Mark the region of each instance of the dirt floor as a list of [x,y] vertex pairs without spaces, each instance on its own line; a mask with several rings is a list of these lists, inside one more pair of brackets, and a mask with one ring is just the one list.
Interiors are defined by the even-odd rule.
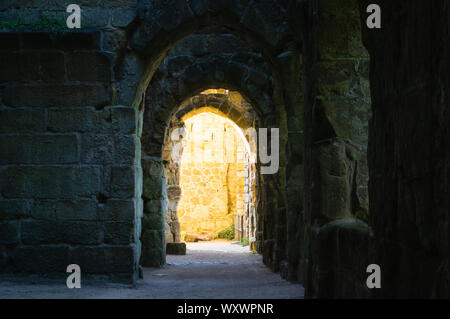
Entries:
[[109,299],[144,298],[166,298],[189,299],[203,298],[210,299],[222,298],[226,299],[239,298],[284,299],[303,298],[304,292],[303,287],[299,284],[286,281],[263,265],[261,256],[250,252],[247,247],[226,241],[187,243],[187,254],[183,256],[167,255],[167,265],[161,268],[144,268],[144,278],[137,281],[136,287],[131,287],[126,285],[101,282],[82,282],[80,289],[68,289],[64,280],[49,280],[36,277],[19,278],[0,277],[0,298],[105,298]]

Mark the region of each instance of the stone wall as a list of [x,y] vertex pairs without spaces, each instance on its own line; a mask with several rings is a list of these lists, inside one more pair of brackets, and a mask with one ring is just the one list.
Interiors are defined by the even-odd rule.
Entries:
[[[247,46],[247,54],[238,51],[233,41],[221,42],[210,41],[209,37],[201,38],[207,50],[215,53],[205,58],[194,54],[197,63],[182,63],[184,79],[189,79],[184,86],[176,86],[181,94],[169,93],[171,99],[163,101],[170,107],[157,111],[157,118],[165,118],[187,97],[212,86],[237,89],[250,100],[264,120],[261,126],[281,128],[282,137],[280,174],[260,184],[261,194],[259,205],[263,216],[258,222],[257,250],[266,254],[265,262],[276,271],[286,254],[286,207],[284,191],[286,166],[286,159],[284,155],[287,134],[284,98],[290,94],[283,91],[280,75],[272,77],[271,72],[280,72],[278,63],[281,59],[286,67],[290,60],[285,53],[290,45],[286,39],[290,39],[285,3],[238,1],[219,2],[215,1],[176,2],[119,0],[115,1],[81,1],[83,32],[65,32],[66,2],[43,0],[39,1],[3,1],[0,7],[0,21],[6,22],[7,32],[4,36],[5,50],[22,50],[39,50],[50,51],[50,56],[26,54],[26,62],[10,74],[6,71],[2,74],[9,81],[15,81],[18,72],[27,72],[18,76],[24,79],[31,77],[38,85],[1,86],[3,99],[12,106],[42,108],[51,107],[93,107],[98,111],[110,105],[132,106],[140,111],[153,106],[142,103],[147,86],[169,50],[191,33],[204,32],[205,26],[215,29],[210,34],[225,34],[225,38],[232,39],[239,38]],[[163,185],[158,193],[142,197],[150,205],[145,212],[156,212],[167,196]],[[144,152],[142,167],[158,165],[159,154]],[[42,28],[42,32],[31,35],[27,32],[17,42],[14,33],[18,29]],[[31,113],[37,120],[19,119],[47,129],[46,120],[39,118],[40,114]],[[165,184],[162,176],[155,173],[154,184],[144,182],[144,186],[151,189]],[[136,112],[137,121],[135,136],[139,136],[145,122],[141,112]],[[139,188],[140,167],[136,164],[136,172],[131,172],[134,185]],[[154,133],[164,137],[164,128],[153,118]],[[110,182],[121,185],[131,175],[123,176]],[[36,58],[43,59],[38,68],[32,63],[29,69],[29,62]],[[159,237],[162,233],[153,233],[154,241],[163,243],[164,239]],[[156,264],[163,264],[163,247],[155,254],[162,257]],[[8,57],[6,64],[14,63],[15,55]],[[54,22],[53,17],[58,21],[49,31],[45,28]],[[60,54],[66,49],[73,50],[74,54]],[[139,150],[138,141],[129,147]],[[104,153],[108,158],[112,153],[107,149]],[[79,116],[89,116],[87,110]],[[142,256],[154,254],[150,250]],[[104,200],[103,195],[99,195],[99,202]],[[23,173],[32,176],[32,171]],[[265,203],[269,203],[268,209],[264,208]],[[262,189],[270,185],[267,192]],[[86,125],[81,120],[78,125]],[[135,228],[140,229],[136,221]],[[25,153],[22,158],[29,158]]]
[[[378,297],[413,298],[450,298],[450,246],[449,212],[450,132],[450,75],[448,71],[450,63],[450,7],[448,1],[429,2],[416,0],[405,2],[382,1],[378,2],[383,8],[382,30],[363,29],[363,39],[371,58],[370,82],[372,94],[373,117],[370,126],[369,159],[370,185],[370,220],[374,233],[375,259],[383,271],[383,288],[376,292]],[[361,9],[368,5],[368,1],[360,1]]]
[[[348,255],[356,243],[365,246],[372,233],[364,223],[373,215],[367,208],[367,171],[364,160],[370,101],[368,91],[368,56],[361,44],[359,14],[355,1],[349,0],[342,5],[330,0],[290,1],[256,1],[240,0],[220,1],[99,0],[81,2],[83,31],[53,30],[17,33],[15,29],[1,34],[0,87],[2,120],[1,167],[1,196],[0,267],[13,270],[22,266],[33,272],[45,271],[46,267],[63,272],[63,263],[75,260],[90,272],[124,274],[129,278],[136,276],[138,260],[145,266],[159,266],[165,263],[165,208],[172,193],[166,186],[162,150],[170,119],[186,99],[195,98],[204,89],[219,88],[240,91],[258,116],[257,127],[280,128],[280,168],[277,174],[264,176],[257,180],[257,222],[255,247],[269,267],[288,279],[304,281],[309,296],[321,296],[330,291],[321,280],[324,276],[332,276],[334,296],[365,294],[352,274],[360,271],[367,258],[362,256],[354,268]],[[0,6],[0,20],[17,26],[21,20],[33,27],[47,23],[43,16],[54,17],[64,24],[66,2],[41,0],[22,2],[4,0]],[[76,228],[60,226],[65,214],[74,214],[72,205],[84,205],[73,221],[74,226],[92,230],[86,238],[71,233]],[[216,98],[212,105],[223,110],[240,126],[246,121],[245,113]],[[38,258],[50,261],[41,268],[29,251],[39,250]],[[41,220],[46,213],[56,220],[44,224]],[[54,236],[40,243],[41,232]],[[350,246],[335,246],[337,238]],[[341,273],[352,279],[340,281]],[[140,155],[140,133],[144,150]],[[139,237],[143,243],[141,257]]]
[[369,246],[372,233],[368,225],[369,215],[367,155],[368,125],[371,114],[370,94],[368,74],[369,68],[369,57],[361,42],[361,26],[359,9],[357,1],[346,1],[345,6],[330,0],[309,1],[305,9],[305,33],[303,38],[307,46],[305,50],[305,78],[306,82],[305,113],[305,202],[305,249],[302,261],[307,295],[311,297],[335,297],[368,296],[370,293],[365,285],[364,277],[369,258]]
[[70,263],[78,263],[84,273],[117,275],[124,280],[133,281],[136,275],[140,251],[141,186],[140,143],[137,122],[138,115],[135,109],[125,106],[113,106],[113,93],[112,89],[113,69],[109,55],[100,50],[100,35],[96,32],[83,32],[53,34],[38,32],[9,32],[0,34],[0,80],[1,84],[0,119],[0,266],[3,271],[40,273],[63,272]]
[[[399,2],[387,1],[378,2],[382,9],[382,30],[371,30],[365,27],[367,1],[349,1],[344,8],[336,1],[312,1],[305,6],[304,29],[306,75],[305,120],[305,168],[314,168],[305,170],[306,243],[306,292],[309,297],[411,297],[415,298],[448,297],[449,290],[448,219],[448,181],[448,147],[441,148],[449,142],[448,83],[449,46],[449,7],[447,2],[433,3],[422,1]],[[365,46],[370,54],[370,91],[371,112],[368,154],[370,209],[366,215],[365,189],[358,186],[366,172],[364,166],[359,178],[358,134],[345,127],[351,120],[340,123],[339,116],[344,113],[340,103],[354,111],[367,106],[368,57],[361,47],[359,29]],[[369,291],[365,285],[366,266],[373,263],[381,266],[382,288]],[[363,111],[356,117],[362,119],[370,114]],[[354,98],[359,105],[355,105],[347,98]],[[347,183],[338,183],[343,176]],[[366,133],[359,136],[367,139]]]
[[[114,47],[120,42],[125,40],[126,29],[137,15],[137,8],[140,0],[80,0],[75,3],[81,6],[82,14],[81,27],[85,29],[94,29],[101,30],[105,37],[103,43],[105,47],[110,46]],[[4,0],[0,5],[0,21],[4,23],[0,26],[20,26],[24,25],[25,29],[31,26],[38,26],[45,27],[52,24],[51,22],[55,21],[55,25],[62,29],[65,28],[65,23],[69,13],[66,13],[66,9],[70,2],[58,0]],[[45,20],[50,20],[44,25]]]

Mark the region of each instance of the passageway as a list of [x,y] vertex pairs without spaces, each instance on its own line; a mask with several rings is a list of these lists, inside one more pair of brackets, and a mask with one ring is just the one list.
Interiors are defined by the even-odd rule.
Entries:
[[167,264],[162,268],[145,268],[143,286],[156,288],[159,297],[174,298],[269,298],[287,299],[292,298],[303,298],[303,288],[300,284],[286,281],[266,267],[262,262],[262,257],[249,251],[248,246],[243,246],[237,243],[222,241],[187,243],[187,255],[167,255]]
[[[283,0],[195,1],[129,0],[125,1],[83,1],[83,30],[53,29],[43,17],[51,16],[64,24],[66,11],[55,1],[5,1],[0,8],[0,273],[24,277],[0,280],[0,297],[184,297],[264,297],[268,290],[271,297],[301,297],[304,284],[306,298],[450,298],[450,112],[450,1],[377,1],[382,13],[380,30],[367,25],[369,0]],[[244,131],[251,129],[257,133],[257,163],[250,169],[251,182],[230,178],[243,167],[213,165],[204,171],[192,166],[185,171],[170,155],[186,138],[170,139],[189,127],[189,117],[206,111],[230,120]],[[211,241],[232,227],[235,214],[242,221],[249,244],[242,253],[225,252],[214,243],[188,243],[188,255],[167,256],[168,247],[184,247],[182,241]],[[85,290],[68,290],[65,285],[67,266],[75,264],[81,268]],[[367,269],[374,264],[381,268],[382,288],[367,286]],[[136,285],[135,289],[99,283],[95,288],[86,281],[89,276]],[[220,137],[209,134],[207,143]],[[46,280],[60,274],[64,279]],[[200,193],[200,186],[210,190]]]
[[186,254],[178,254],[181,250],[167,248],[166,263],[160,267],[144,267],[143,276],[143,285],[150,288],[156,288],[159,296],[170,298],[271,298],[303,298],[303,288],[300,284],[289,282],[276,275],[262,262],[262,258],[255,249],[255,227],[258,216],[255,205],[257,196],[256,188],[257,174],[255,166],[256,153],[253,136],[229,118],[230,111],[224,108],[213,107],[212,98],[220,98],[223,105],[226,100],[236,108],[234,119],[245,118],[248,123],[246,128],[254,129],[255,115],[251,107],[238,92],[232,92],[222,89],[208,89],[195,98],[203,98],[212,102],[193,106],[190,102],[184,103],[172,118],[166,137],[163,155],[165,160],[165,174],[167,186],[168,202],[166,208],[166,241],[170,247],[183,247],[185,241],[187,248]]
[[82,289],[67,289],[61,280],[41,279],[37,277],[25,280],[15,278],[0,278],[0,297],[5,298],[112,298],[164,298],[191,299],[203,298],[208,299],[246,299],[250,298],[273,299],[296,299],[303,298],[304,290],[302,285],[284,280],[277,274],[272,272],[262,262],[262,256],[249,251],[248,247],[229,241],[220,240],[218,241],[187,243],[187,254],[182,256],[169,255],[165,266],[161,268],[144,268],[143,272],[144,278],[137,281],[135,288],[131,289],[129,285],[115,284],[90,280],[82,283]]
[[[162,155],[166,188],[165,221],[164,227],[168,253],[180,253],[184,250],[183,242],[209,241],[217,238],[241,240],[248,245],[248,249],[256,250],[257,198],[258,173],[256,167],[256,157],[255,128],[258,124],[257,116],[252,106],[239,92],[218,88],[204,90],[182,102],[172,116],[165,134],[164,145]],[[151,134],[152,126],[144,124],[150,121],[151,117],[147,112],[144,123],[143,149],[147,149],[152,141],[145,137]],[[162,265],[163,256],[157,260],[150,254],[146,254],[142,261],[142,266],[152,267]],[[144,173],[144,184],[153,177]],[[150,224],[144,224],[144,231],[154,226]],[[143,253],[147,251],[144,245]],[[146,201],[147,205],[153,201]]]
[[248,153],[244,145],[245,139],[238,134],[239,127],[233,127],[232,122],[213,113],[203,112],[184,121],[184,131],[187,136],[183,139],[182,155],[179,161],[179,186],[171,186],[169,190],[174,187],[178,187],[180,196],[175,208],[177,217],[179,221],[180,229],[173,229],[174,238],[180,237],[182,241],[192,242],[200,240],[210,240],[231,231],[233,226],[233,219],[238,216],[244,216],[248,206],[246,200],[249,196],[248,185],[248,172],[249,168]]

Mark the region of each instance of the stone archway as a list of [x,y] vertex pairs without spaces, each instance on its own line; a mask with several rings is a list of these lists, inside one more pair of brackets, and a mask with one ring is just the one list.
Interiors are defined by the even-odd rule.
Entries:
[[[185,136],[185,121],[191,118],[205,113],[214,114],[224,119],[231,121],[233,130],[239,130],[242,137],[248,145],[248,149],[245,153],[247,164],[240,169],[244,169],[242,196],[240,206],[244,205],[240,213],[243,217],[245,234],[249,241],[251,249],[255,249],[257,242],[257,214],[256,210],[258,177],[256,158],[256,142],[252,133],[249,129],[257,128],[258,119],[250,104],[244,100],[238,92],[228,92],[222,94],[206,93],[218,90],[208,90],[190,98],[183,103],[173,117],[167,135],[163,155],[167,185],[166,236],[166,242],[179,242],[181,238],[180,233],[180,224],[178,220],[178,205],[182,192],[180,184],[181,161]],[[219,169],[225,164],[219,161],[214,169]],[[235,179],[234,173],[230,172],[230,179]],[[179,156],[174,158],[174,149]],[[203,164],[198,169],[203,170]]]
[[[268,66],[258,53],[246,52],[204,54],[201,58],[190,57],[188,52],[184,51],[182,55],[170,54],[166,59],[150,83],[146,97],[146,112],[144,116],[144,128],[142,132],[144,185],[144,212],[159,211],[167,204],[166,188],[161,188],[163,191],[156,195],[151,191],[146,193],[146,185],[158,185],[155,180],[163,180],[165,186],[167,181],[163,177],[161,158],[164,137],[172,115],[188,96],[209,88],[220,87],[228,89],[242,88],[244,97],[249,100],[257,114],[262,118],[266,126],[277,126],[278,111],[272,106],[276,99],[273,92],[273,80]],[[165,257],[164,250],[160,248],[164,243],[161,221],[162,214],[158,220],[159,226],[149,225],[146,221],[147,217],[144,213],[143,228],[143,249],[150,247],[148,254],[143,252],[142,256],[152,256],[143,265],[160,265],[164,263]],[[215,95],[215,101],[209,96],[209,103],[219,108],[240,125],[245,124],[238,114],[240,110],[236,110]],[[268,221],[263,216],[260,220],[258,239],[254,246],[259,252],[263,252],[263,242],[268,240],[262,237],[263,224]],[[150,176],[147,183],[146,178],[147,173],[151,175],[155,173],[154,165],[158,167],[156,176]],[[260,201],[260,211],[265,210],[264,201]],[[197,101],[193,105],[200,106],[201,101]],[[144,234],[148,230],[149,235]],[[179,45],[187,48],[181,43]],[[262,187],[266,186],[261,182]]]
[[[275,3],[270,2],[254,3],[250,1],[230,1],[226,2],[206,1],[187,2],[183,1],[170,2],[168,5],[147,0],[141,0],[139,4],[138,15],[134,24],[134,30],[127,45],[134,49],[130,54],[122,55],[122,61],[118,67],[118,99],[120,104],[122,99],[128,102],[132,99],[132,105],[137,107],[140,103],[151,79],[168,52],[182,39],[198,31],[210,28],[215,28],[235,35],[258,49],[268,61],[274,62],[278,53],[287,49],[285,39],[290,37],[291,30],[288,25],[286,12]],[[135,71],[132,77],[128,76],[130,69]],[[128,88],[132,88],[132,93]]]
[[[280,169],[277,175],[264,177],[261,186],[260,248],[265,264],[286,278],[304,282],[308,297],[360,297],[373,295],[364,287],[366,265],[378,261],[386,274],[381,297],[449,296],[448,189],[448,95],[448,1],[378,1],[383,10],[383,29],[377,30],[365,28],[366,9],[370,0],[350,0],[338,6],[334,0],[227,0],[129,0],[125,1],[83,1],[83,18],[94,28],[57,33],[45,28],[36,33],[14,27],[24,21],[6,21],[1,29],[0,68],[0,271],[41,273],[64,272],[67,264],[78,263],[85,273],[111,275],[133,282],[137,276],[142,243],[157,265],[163,264],[165,188],[162,148],[170,120],[183,101],[211,87],[239,91],[249,101],[261,117],[261,127],[280,127]],[[41,28],[47,24],[33,19],[44,14],[59,15],[60,1],[43,1],[42,7],[23,1],[22,7],[7,0],[0,10],[3,18],[25,19],[25,25]],[[417,273],[428,274],[408,282]],[[160,250],[147,250],[148,242]]]
[[[142,232],[143,244],[142,265],[159,265],[164,263],[165,257],[164,248],[160,245],[165,245],[164,240],[168,241],[166,235],[164,239],[155,240],[155,234],[159,237],[166,233],[169,226],[177,228],[176,206],[180,190],[177,186],[179,182],[178,174],[179,166],[171,160],[171,149],[174,145],[169,142],[173,131],[182,126],[182,118],[202,111],[206,108],[211,112],[229,119],[235,123],[247,136],[252,146],[253,154],[256,154],[256,140],[250,135],[249,128],[258,128],[259,117],[252,106],[237,92],[230,92],[226,94],[208,94],[202,93],[185,100],[174,113],[166,128],[164,147],[159,156],[143,157],[144,175],[144,214]],[[256,224],[256,202],[257,197],[253,196],[249,198],[251,206],[247,211],[248,215],[245,220],[250,222],[247,226],[251,235],[251,248],[261,247],[261,224]],[[142,142],[144,153],[147,148],[145,146],[151,139],[153,135],[152,131],[153,125],[146,125],[143,130]],[[257,163],[250,166],[252,174],[250,187],[255,188],[258,182]],[[163,182],[162,192],[157,190]],[[254,195],[259,193],[259,188],[254,191]],[[174,241],[181,239],[175,235]],[[162,222],[165,215],[166,221]],[[161,181],[160,184],[154,180]],[[152,118],[150,113],[148,118]]]

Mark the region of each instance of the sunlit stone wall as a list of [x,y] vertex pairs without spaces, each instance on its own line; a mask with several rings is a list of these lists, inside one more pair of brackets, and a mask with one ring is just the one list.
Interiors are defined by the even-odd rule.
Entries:
[[245,215],[245,197],[246,147],[244,139],[229,120],[211,113],[202,113],[185,120],[186,136],[184,143],[184,148],[181,160],[180,179],[181,195],[177,210],[181,231],[181,239],[186,241],[214,239],[220,231],[232,226],[233,214]]

